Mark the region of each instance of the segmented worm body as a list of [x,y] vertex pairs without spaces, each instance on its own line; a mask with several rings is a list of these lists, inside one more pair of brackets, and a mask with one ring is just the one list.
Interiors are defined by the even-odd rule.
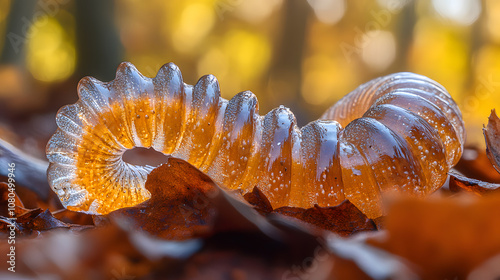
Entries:
[[428,78],[410,73],[398,73],[373,80],[361,86],[346,96],[324,114],[321,120],[314,121],[301,128],[297,127],[295,117],[289,109],[281,106],[260,117],[258,113],[258,103],[254,94],[248,91],[239,93],[229,101],[221,98],[217,80],[213,75],[203,76],[194,87],[184,83],[179,69],[172,63],[163,66],[155,78],[144,77],[130,63],[122,63],[118,69],[116,79],[106,84],[86,76],[79,82],[78,90],[80,99],[74,104],[61,108],[56,117],[58,129],[47,145],[47,156],[50,162],[48,176],[51,186],[67,209],[103,214],[123,207],[132,206],[148,199],[150,195],[144,186],[147,176],[153,167],[131,165],[122,160],[123,152],[134,147],[151,147],[160,152],[186,160],[210,176],[220,185],[247,192],[258,186],[268,197],[273,207],[287,206],[310,207],[314,205],[335,206],[347,198],[369,217],[374,218],[382,215],[381,195],[392,191],[421,197],[434,191],[444,183],[447,171],[457,162],[461,155],[465,134],[460,112],[450,96],[443,87]]

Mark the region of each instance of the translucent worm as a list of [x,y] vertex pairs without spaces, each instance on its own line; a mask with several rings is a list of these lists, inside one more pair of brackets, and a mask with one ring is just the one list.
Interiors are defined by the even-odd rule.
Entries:
[[279,106],[263,116],[259,116],[257,98],[249,91],[241,92],[228,101],[220,97],[219,83],[213,75],[202,76],[195,86],[185,84],[177,66],[171,63],[164,65],[154,78],[143,77],[131,63],[121,63],[114,81],[104,83],[90,77],[83,78],[78,85],[79,100],[74,104],[62,107],[57,114],[56,121],[59,127],[48,143],[46,151],[50,164],[48,171],[49,183],[67,209],[97,214],[105,214],[117,209],[135,205],[148,199],[151,195],[144,187],[147,175],[154,167],[132,165],[123,161],[122,156],[125,151],[137,147],[151,147],[162,153],[186,160],[210,176],[216,183],[231,189],[241,189],[243,193],[250,191],[256,186],[266,195],[274,208],[285,206],[310,207],[316,204],[320,206],[335,206],[347,199],[369,217],[374,218],[383,215],[382,196],[388,193],[404,193],[414,196],[425,196],[442,186],[446,179],[447,172],[460,158],[465,137],[464,125],[458,107],[444,88],[428,78],[412,73],[397,73],[370,81],[347,95],[326,112],[321,118],[298,129],[295,117],[287,107]]

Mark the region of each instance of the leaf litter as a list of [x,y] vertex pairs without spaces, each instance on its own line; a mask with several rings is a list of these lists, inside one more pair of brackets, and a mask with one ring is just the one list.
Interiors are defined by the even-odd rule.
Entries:
[[[117,210],[105,216],[93,216],[64,209],[49,196],[43,196],[45,186],[17,186],[14,200],[16,221],[10,220],[6,206],[9,200],[7,183],[0,183],[0,235],[7,237],[13,224],[16,235],[16,274],[27,278],[40,277],[68,279],[329,279],[491,279],[500,276],[500,194],[497,182],[498,175],[479,168],[472,172],[465,172],[479,166],[498,166],[500,135],[498,118],[493,112],[488,125],[484,131],[487,148],[487,158],[481,150],[468,149],[479,156],[464,159],[457,167],[458,172],[450,172],[449,195],[424,199],[398,199],[392,202],[381,228],[377,229],[375,222],[367,218],[347,200],[335,207],[314,207],[307,209],[288,207],[273,209],[264,194],[257,188],[244,195],[217,186],[209,177],[185,161],[173,158],[150,173],[145,187],[151,192],[151,199],[136,206]],[[0,260],[0,277],[8,277],[6,260]],[[0,245],[1,252],[7,252],[10,245],[5,242]]]

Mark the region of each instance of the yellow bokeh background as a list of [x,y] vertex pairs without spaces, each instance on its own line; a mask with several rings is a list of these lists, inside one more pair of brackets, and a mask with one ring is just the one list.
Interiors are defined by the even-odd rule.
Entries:
[[[112,28],[121,47],[120,60],[133,62],[144,75],[152,77],[163,64],[171,61],[179,65],[187,83],[194,84],[200,76],[213,73],[219,80],[223,97],[230,98],[243,90],[251,90],[258,96],[262,114],[281,104],[290,107],[295,112],[301,125],[315,119],[336,101],[362,83],[379,76],[400,71],[410,71],[428,76],[445,86],[460,106],[467,126],[469,144],[483,145],[481,129],[491,111],[500,101],[500,2],[493,0],[424,0],[420,1],[400,0],[362,0],[358,1],[336,0],[289,1],[283,0],[235,0],[153,1],[125,0],[110,2],[106,10],[87,16],[98,21],[103,17],[111,18]],[[21,58],[14,63],[37,85],[52,85],[80,79],[80,67],[85,60],[79,55],[86,44],[78,44],[78,5],[73,1],[41,0],[35,1],[36,16],[27,20],[30,25],[25,34],[9,38],[9,18],[19,16],[11,11],[13,1],[0,0],[0,49],[5,56],[5,49],[18,44],[22,47]],[[3,57],[3,68],[13,62]],[[104,46],[107,42],[97,41],[88,43]],[[24,39],[20,42],[11,41],[19,36]],[[42,94],[38,90],[27,94]]]

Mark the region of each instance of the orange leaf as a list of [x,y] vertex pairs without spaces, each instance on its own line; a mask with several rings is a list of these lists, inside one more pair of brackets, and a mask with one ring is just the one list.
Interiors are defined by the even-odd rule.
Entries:
[[151,193],[151,199],[133,207],[119,209],[108,214],[109,218],[125,216],[137,227],[151,234],[165,239],[180,240],[211,235],[216,231],[231,230],[256,230],[264,218],[257,214],[249,205],[222,191],[209,177],[187,162],[176,158],[169,158],[167,163],[153,170],[149,175],[145,186]]
[[254,187],[253,191],[244,195],[244,198],[251,204],[262,214],[266,215],[272,213],[282,214],[286,219],[293,218],[314,226],[318,228],[330,231],[338,234],[342,236],[347,236],[357,232],[376,230],[377,228],[373,220],[369,219],[349,201],[347,199],[337,206],[329,207],[320,207],[316,205],[314,207],[306,209],[298,207],[281,207],[273,210],[267,198],[264,193],[260,191],[258,187]]
[[489,118],[488,124],[486,128],[483,128],[483,131],[486,143],[487,149],[487,154],[490,161],[498,172],[500,172],[500,120],[496,114],[495,110],[493,109]]
[[500,191],[500,184],[490,183],[470,178],[454,172],[450,172],[450,179],[449,186],[450,190],[455,192],[464,191],[479,195],[483,195]]
[[370,242],[392,253],[403,257],[417,265],[423,279],[456,279],[464,279],[473,269],[500,252],[500,195],[491,195],[480,198],[468,196],[461,196],[453,199],[425,200],[414,200],[410,199],[402,200],[393,204],[388,213],[386,223],[388,234],[387,238],[380,240],[371,239]]
[[377,229],[375,223],[370,219],[369,219],[351,203],[347,199],[339,205],[332,207],[320,207],[316,205],[312,208],[306,209],[295,207],[282,207],[275,210],[274,213],[279,213],[287,216],[292,217],[313,225],[319,228],[327,230],[338,234],[342,236],[348,236],[354,233],[362,231],[372,231]]

